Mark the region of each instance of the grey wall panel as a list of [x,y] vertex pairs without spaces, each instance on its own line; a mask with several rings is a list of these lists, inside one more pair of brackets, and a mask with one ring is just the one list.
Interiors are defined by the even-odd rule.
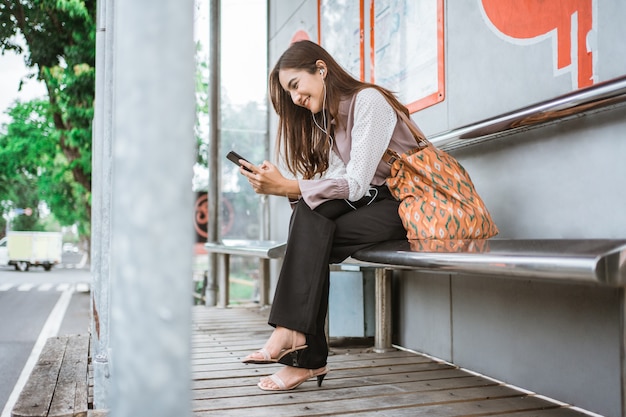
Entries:
[[397,343],[417,351],[424,352],[448,361],[452,361],[450,300],[450,280],[448,275],[440,274],[416,273],[411,275],[411,279],[400,279],[395,281],[396,291],[402,301],[396,304],[398,307],[396,320],[398,335]]
[[626,106],[518,134],[454,152],[471,174],[478,191],[483,198],[500,229],[500,237],[515,238],[620,238],[626,236],[626,191],[626,164],[624,160],[626,153]]
[[530,45],[515,45],[508,42],[490,30],[488,21],[484,16],[478,0],[467,2],[456,2],[446,7],[446,60],[447,77],[446,82],[447,101],[449,101],[449,128],[455,128],[511,111],[573,90],[570,74],[554,77],[552,44],[549,39]]
[[289,45],[294,35],[299,31],[305,31],[312,41],[317,41],[317,0],[306,0],[294,2],[292,1],[281,0],[272,2],[277,7],[270,7],[270,49],[271,53],[270,66],[272,67],[280,55]]
[[330,289],[328,319],[328,323],[329,329],[327,334],[331,337],[364,337],[366,328],[364,310],[365,301],[364,294],[364,278],[362,272],[358,271],[332,271],[330,274]]
[[394,281],[396,300],[396,336],[393,342],[407,348],[432,355],[517,386],[608,416],[621,416],[620,347],[620,290],[589,286],[564,285],[526,280],[504,280],[475,276],[452,276],[411,272],[405,272],[401,278]]
[[621,415],[619,290],[587,286],[571,286],[516,280],[498,280],[476,277],[459,276],[452,278],[453,363],[546,395],[606,415]]
[[597,74],[600,81],[607,80],[626,74],[626,43],[622,41],[626,38],[626,25],[623,24],[626,20],[626,1],[620,0],[595,0],[595,12],[597,19],[599,28],[596,39],[590,39],[591,42],[597,42],[598,50],[596,65]]

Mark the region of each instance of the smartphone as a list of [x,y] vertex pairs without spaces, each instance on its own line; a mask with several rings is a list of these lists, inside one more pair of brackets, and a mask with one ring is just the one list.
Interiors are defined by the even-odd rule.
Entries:
[[235,152],[231,151],[227,154],[227,158],[234,163],[239,166],[243,167],[246,171],[251,172],[253,172],[251,170],[246,167],[241,165],[239,162],[240,159],[247,161],[245,162],[250,162],[245,158],[244,158]]

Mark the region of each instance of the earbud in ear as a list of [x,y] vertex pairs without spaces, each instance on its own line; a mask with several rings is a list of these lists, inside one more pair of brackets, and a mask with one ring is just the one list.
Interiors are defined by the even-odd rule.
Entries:
[[324,71],[324,69],[320,69],[320,74],[323,75]]

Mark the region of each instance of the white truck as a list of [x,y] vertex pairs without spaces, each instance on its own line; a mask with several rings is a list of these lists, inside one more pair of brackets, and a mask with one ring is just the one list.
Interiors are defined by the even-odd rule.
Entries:
[[55,265],[61,263],[62,251],[62,234],[59,232],[23,232],[14,231],[6,233],[8,235],[0,240],[0,265],[5,265],[14,266],[16,270],[23,271],[27,271],[32,266],[42,266],[47,272]]

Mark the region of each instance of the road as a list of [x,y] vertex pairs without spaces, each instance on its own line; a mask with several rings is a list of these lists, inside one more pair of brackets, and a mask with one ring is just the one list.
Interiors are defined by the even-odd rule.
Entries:
[[62,265],[49,271],[34,266],[27,272],[19,272],[7,267],[0,267],[0,417],[10,416],[10,409],[20,391],[15,389],[25,382],[24,376],[20,377],[24,369],[28,371],[47,337],[66,334],[85,333],[89,331],[90,318],[89,314],[91,277],[89,269],[67,255],[63,260],[77,263]]

